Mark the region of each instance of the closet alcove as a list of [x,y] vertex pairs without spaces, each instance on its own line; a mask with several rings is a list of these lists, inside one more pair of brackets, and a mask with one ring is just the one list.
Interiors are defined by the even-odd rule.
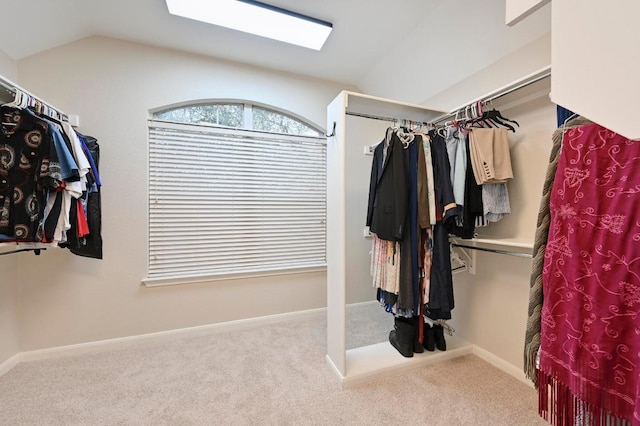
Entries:
[[[525,382],[522,370],[522,345],[525,332],[531,258],[507,255],[508,253],[531,254],[541,191],[551,145],[551,135],[555,127],[555,106],[549,101],[550,69],[546,67],[463,105],[494,97],[493,105],[505,115],[521,123],[516,133],[509,135],[514,174],[514,178],[509,184],[511,215],[496,224],[477,230],[478,239],[462,241],[472,246],[493,249],[499,252],[473,251],[475,275],[467,272],[454,275],[455,308],[450,323],[456,330],[453,336],[447,336],[447,350],[416,354],[411,358],[403,358],[388,342],[388,333],[393,327],[393,316],[376,303],[370,270],[371,239],[365,236],[366,209],[372,156],[367,154],[368,148],[382,140],[386,128],[393,124],[392,119],[431,123],[449,112],[351,92],[341,92],[328,107],[327,128],[336,130],[327,140],[327,316],[328,336],[326,361],[345,387],[463,355],[473,353]],[[353,337],[363,325],[353,314],[364,309],[378,310],[370,313],[373,318],[386,315],[388,319],[380,330],[377,341],[354,346]]]

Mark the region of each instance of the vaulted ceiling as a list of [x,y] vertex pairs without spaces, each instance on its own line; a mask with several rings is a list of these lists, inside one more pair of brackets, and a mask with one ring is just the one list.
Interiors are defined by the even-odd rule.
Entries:
[[550,31],[550,13],[547,6],[514,28],[504,26],[504,0],[348,0],[262,0],[271,4],[333,23],[334,29],[322,50],[318,52],[170,15],[164,0],[0,0],[2,15],[0,27],[0,49],[16,60],[92,35],[100,35],[205,55],[357,86],[364,91],[385,96],[393,93],[396,97],[415,102],[423,99],[483,68]]

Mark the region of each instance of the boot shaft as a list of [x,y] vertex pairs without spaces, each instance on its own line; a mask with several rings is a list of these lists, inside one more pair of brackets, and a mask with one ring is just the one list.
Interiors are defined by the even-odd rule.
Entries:
[[417,322],[412,318],[395,317],[394,328],[390,333],[389,338],[390,343],[405,357],[412,357],[414,352],[415,330]]

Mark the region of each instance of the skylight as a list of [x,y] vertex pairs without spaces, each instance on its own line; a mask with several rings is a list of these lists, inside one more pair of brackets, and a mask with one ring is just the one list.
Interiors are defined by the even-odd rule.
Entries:
[[260,36],[317,50],[321,49],[332,30],[333,24],[253,0],[166,0],[169,12],[172,14]]

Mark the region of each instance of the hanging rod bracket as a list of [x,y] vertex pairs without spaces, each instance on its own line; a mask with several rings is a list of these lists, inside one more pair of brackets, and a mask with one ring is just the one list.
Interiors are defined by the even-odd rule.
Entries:
[[333,123],[332,132],[330,134],[326,134],[325,137],[330,138],[335,136],[336,126],[337,124],[335,120]]
[[[476,273],[476,250],[469,250],[458,246],[452,245],[451,248],[452,272],[455,273],[467,271],[474,276]],[[453,266],[454,263],[462,266]]]

